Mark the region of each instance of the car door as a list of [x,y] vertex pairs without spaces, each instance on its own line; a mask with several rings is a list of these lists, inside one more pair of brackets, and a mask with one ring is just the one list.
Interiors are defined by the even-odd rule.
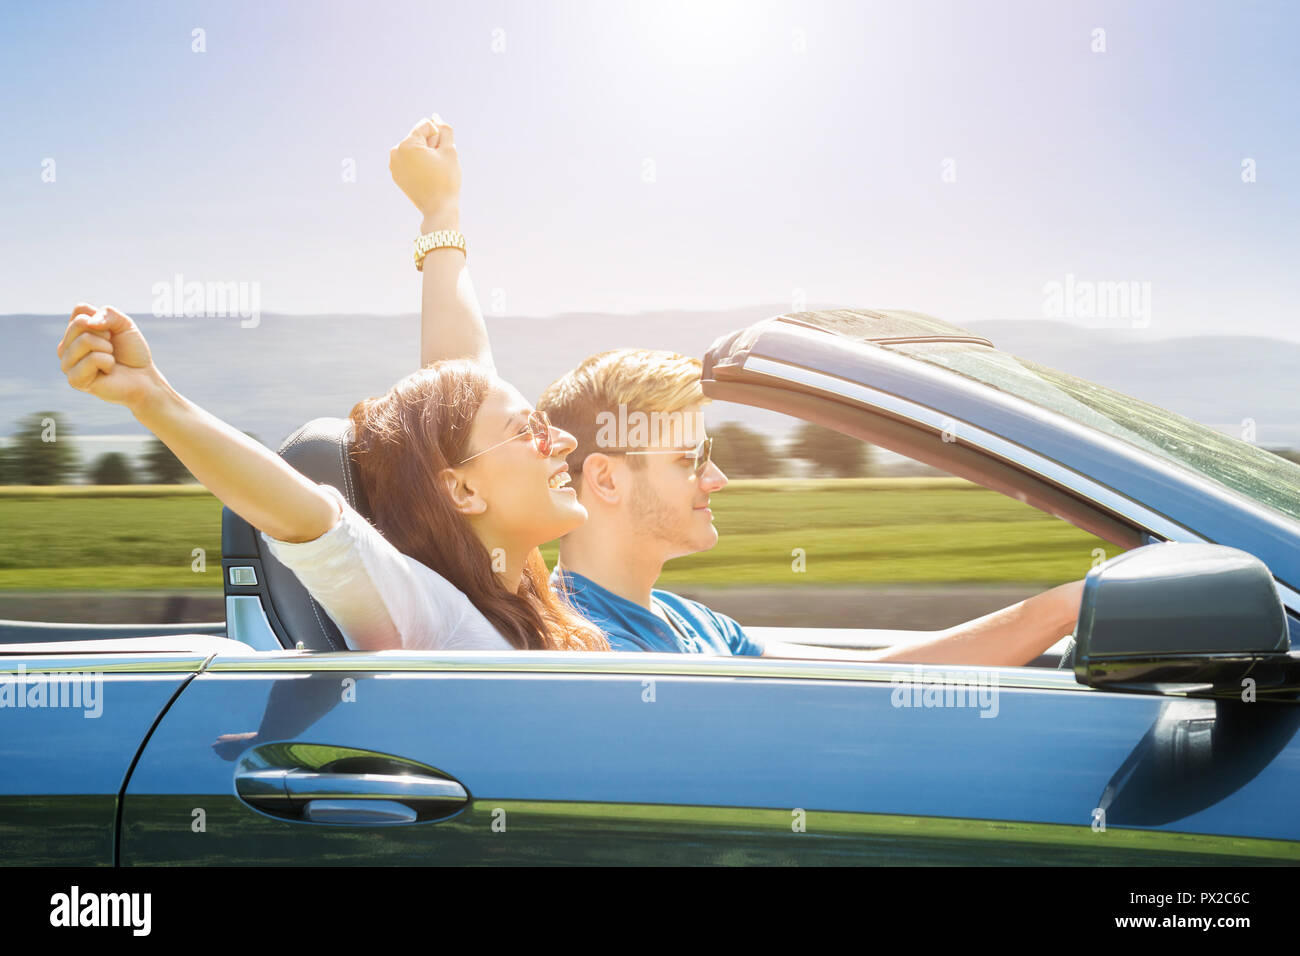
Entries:
[[201,669],[207,654],[159,653],[144,655],[78,652],[40,653],[0,646],[0,864],[33,866],[113,866],[118,799],[130,767],[152,725],[186,679]]
[[1296,708],[1289,704],[1240,704],[1097,692],[1076,684],[1071,673],[1025,668],[942,668],[840,662],[541,652],[388,654],[220,656],[184,689],[151,736],[125,790],[122,826],[123,864],[736,863],[1120,863],[1295,862],[1300,834],[1293,812]]

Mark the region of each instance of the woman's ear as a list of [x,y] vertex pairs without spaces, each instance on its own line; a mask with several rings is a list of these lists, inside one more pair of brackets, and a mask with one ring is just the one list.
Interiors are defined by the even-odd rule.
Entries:
[[621,489],[613,458],[602,453],[596,452],[587,455],[582,464],[580,479],[583,487],[589,493],[610,504],[617,504],[621,499]]
[[438,474],[457,511],[464,515],[480,514],[486,511],[487,503],[479,494],[475,485],[466,474],[453,468],[445,468]]

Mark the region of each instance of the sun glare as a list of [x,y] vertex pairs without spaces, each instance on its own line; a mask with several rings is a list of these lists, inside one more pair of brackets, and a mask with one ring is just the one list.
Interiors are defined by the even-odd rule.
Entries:
[[770,24],[769,11],[765,4],[735,0],[665,0],[643,8],[638,25],[648,47],[674,67],[696,67],[725,66],[750,59],[759,54]]

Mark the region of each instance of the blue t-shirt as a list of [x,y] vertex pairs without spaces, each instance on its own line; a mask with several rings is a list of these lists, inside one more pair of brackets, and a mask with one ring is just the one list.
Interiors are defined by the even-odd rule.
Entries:
[[558,567],[550,577],[556,589],[567,588],[572,603],[586,617],[605,632],[612,650],[760,656],[764,651],[761,643],[747,636],[737,621],[697,602],[663,590],[652,589],[651,600],[676,625],[676,631],[651,611],[604,588],[584,576]]

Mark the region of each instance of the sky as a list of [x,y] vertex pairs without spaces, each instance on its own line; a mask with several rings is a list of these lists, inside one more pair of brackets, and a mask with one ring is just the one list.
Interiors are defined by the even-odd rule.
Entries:
[[1142,335],[1244,334],[1300,340],[1294,305],[1300,298],[1300,140],[1296,5],[1241,2],[681,2],[231,2],[85,3],[4,1],[0,15],[0,313],[66,313],[78,299],[147,312],[155,283],[174,280],[254,284],[266,313],[406,313],[418,310],[420,280],[409,259],[420,216],[389,180],[386,153],[420,117],[436,111],[454,127],[464,175],[461,222],[475,286],[485,313],[523,316],[745,306],[908,308],[957,322],[1048,317],[1051,283],[1137,283],[1149,293],[1147,315],[1118,315]]

